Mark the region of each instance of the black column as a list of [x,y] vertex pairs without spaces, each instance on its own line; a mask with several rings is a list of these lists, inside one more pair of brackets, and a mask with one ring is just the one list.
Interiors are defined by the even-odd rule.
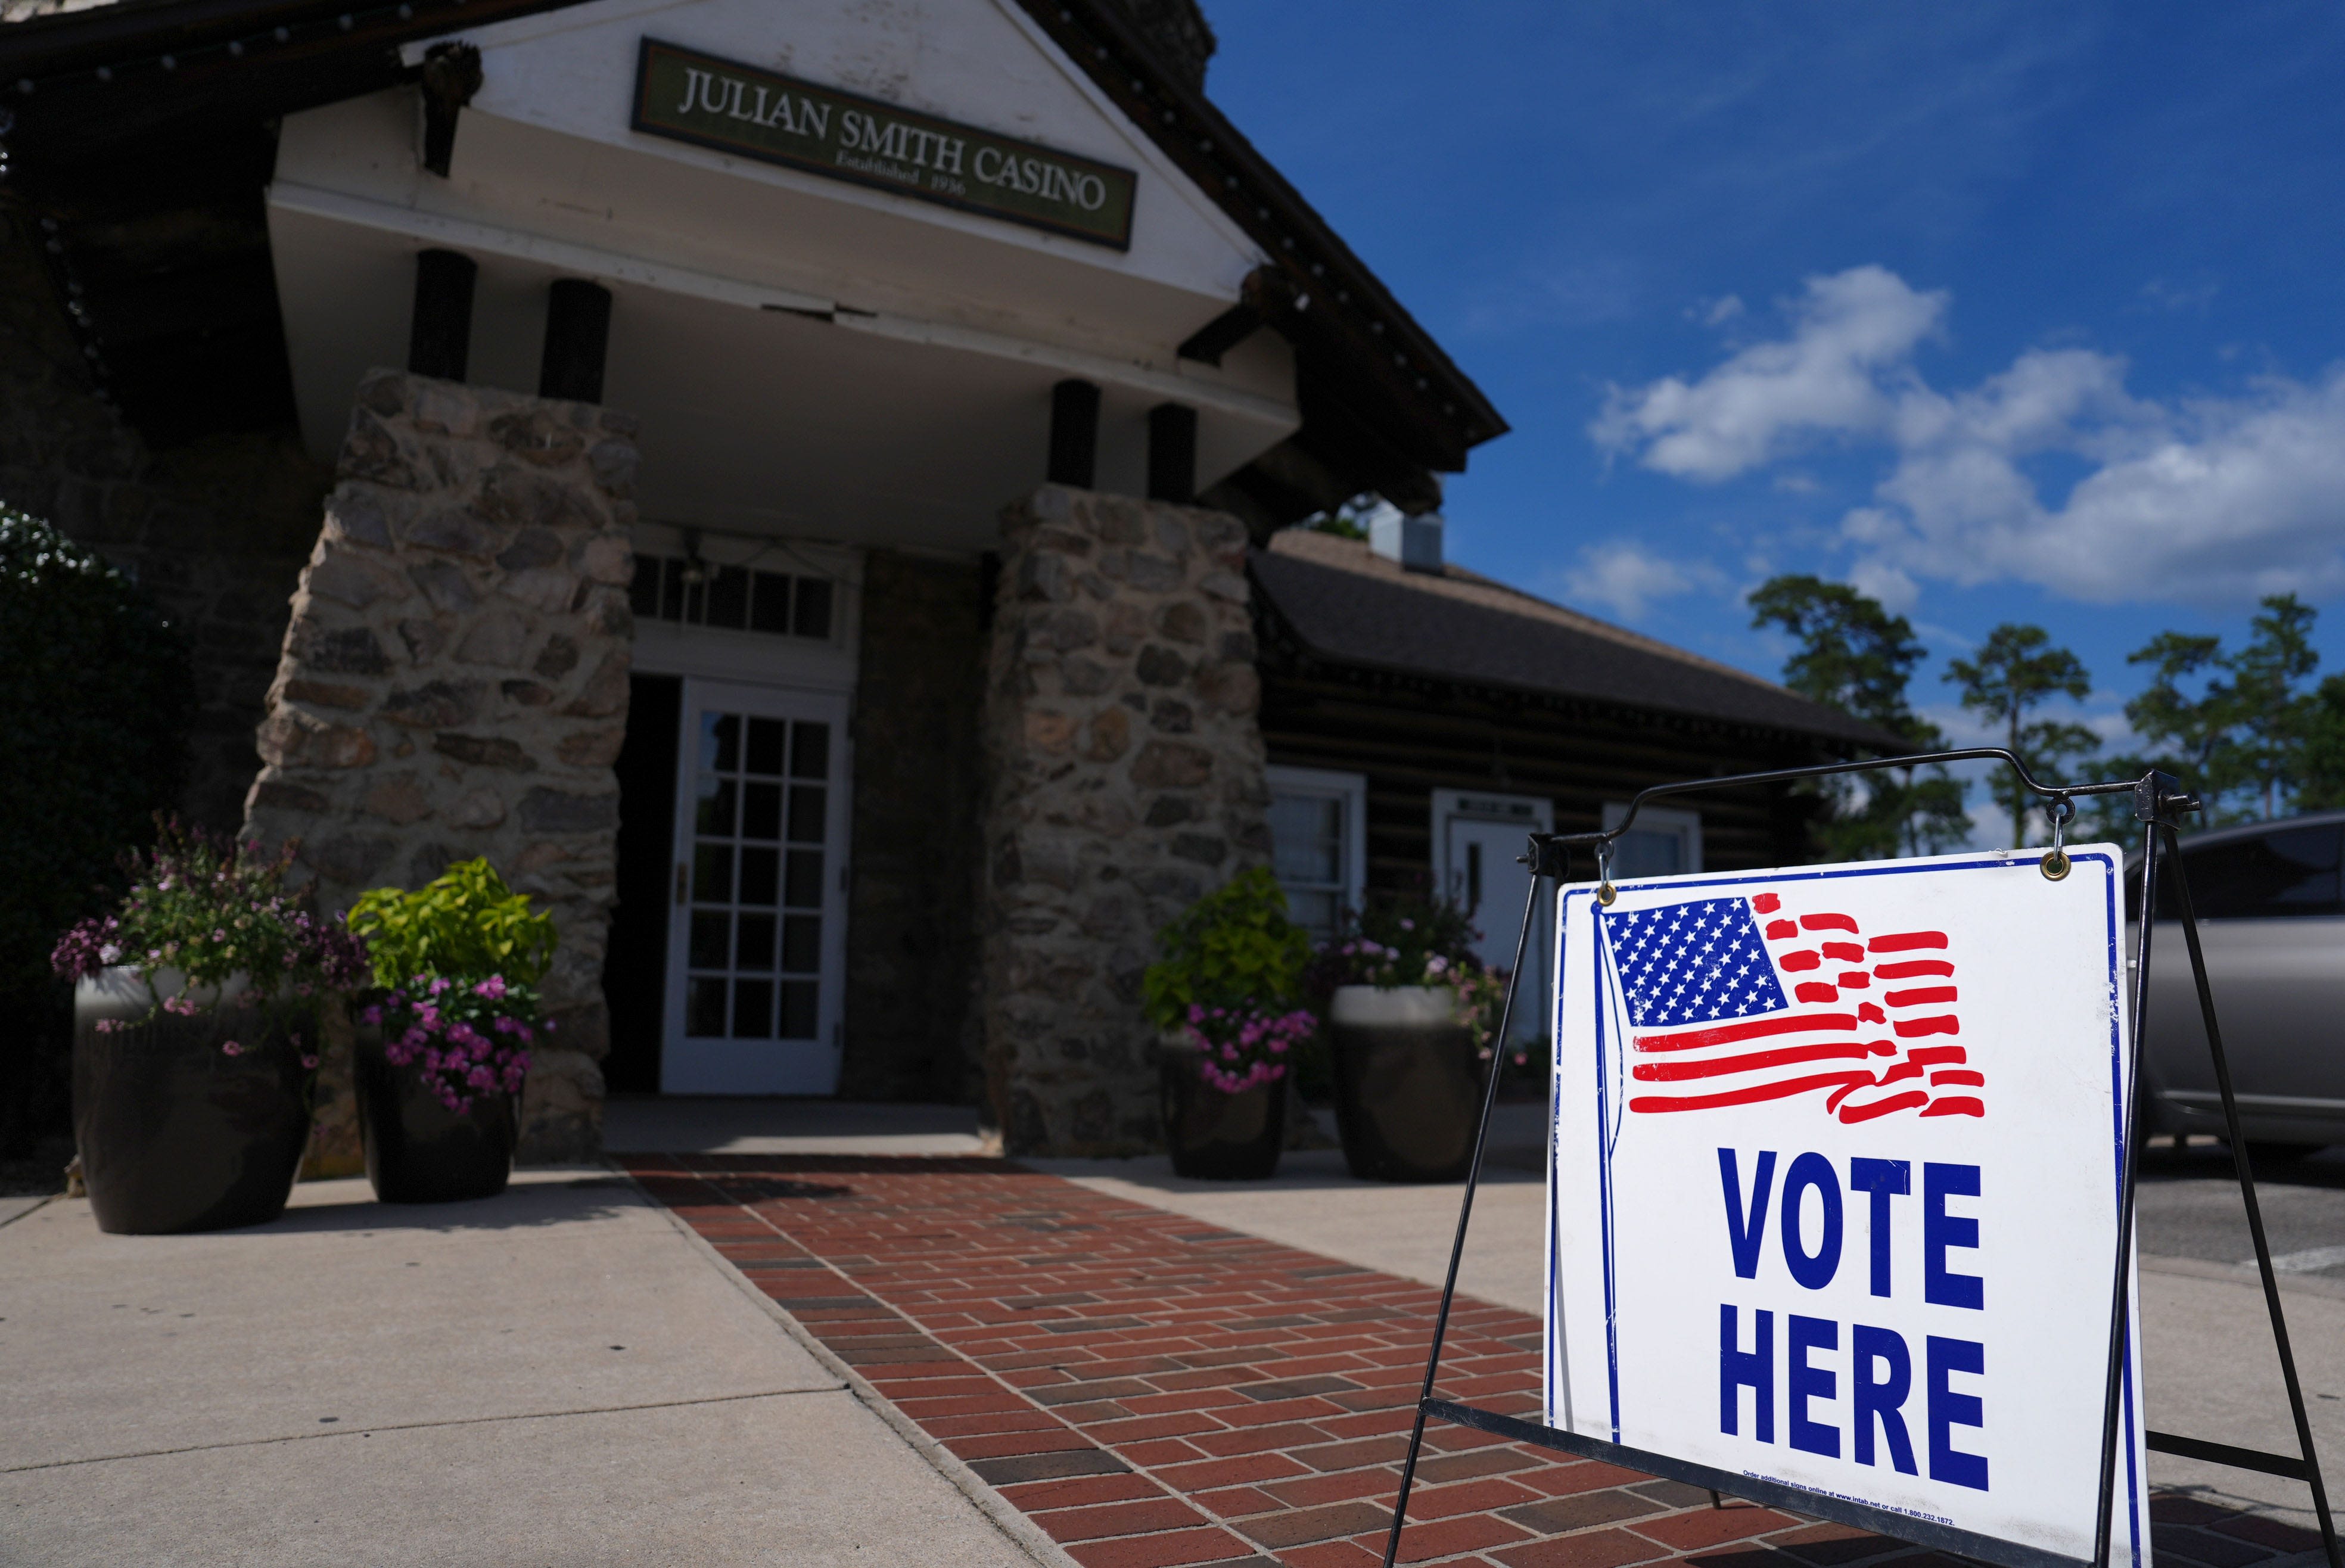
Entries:
[[581,279],[563,278],[552,283],[539,384],[540,397],[593,403],[601,403],[612,298],[608,289]]
[[1196,410],[1186,406],[1166,403],[1152,409],[1149,415],[1148,460],[1148,500],[1188,505],[1195,500],[1196,453],[1198,423]]
[[1069,379],[1053,386],[1047,480],[1051,482],[1085,490],[1094,488],[1101,395],[1096,384]]
[[472,258],[454,251],[423,250],[418,258],[408,369],[412,373],[456,381],[465,379],[471,322],[477,268]]

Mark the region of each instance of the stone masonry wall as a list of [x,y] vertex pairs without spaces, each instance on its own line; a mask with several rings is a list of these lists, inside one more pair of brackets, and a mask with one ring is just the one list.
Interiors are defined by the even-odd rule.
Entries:
[[1158,929],[1239,868],[1268,859],[1267,797],[1243,524],[1225,513],[1046,487],[1003,516],[1003,561],[988,668],[984,742],[989,775],[983,877],[983,1001],[989,1087],[1010,1152],[1104,1154],[1142,1150],[1160,1143],[1154,1035],[1141,1013],[1141,979]]
[[[316,878],[321,907],[338,912],[371,885],[421,886],[453,862],[484,855],[513,885],[552,908],[560,943],[543,988],[558,1030],[535,1051],[523,1108],[523,1158],[584,1158],[598,1148],[608,1024],[599,983],[614,874],[617,787],[612,766],[624,736],[634,630],[628,602],[634,421],[601,409],[378,370],[360,385],[319,540],[300,579],[259,742],[264,764],[248,796],[248,831],[269,844],[299,839],[299,868]],[[351,1138],[346,1104],[321,1109],[318,1148],[325,1165]]]
[[152,452],[99,393],[37,252],[38,236],[22,215],[0,213],[0,499],[51,523],[132,577],[189,636],[196,691],[187,782],[178,806],[188,819],[225,833],[237,827],[254,767],[253,735],[283,641],[286,604],[315,533],[328,475],[290,430],[208,436],[163,452]]
[[866,557],[854,733],[855,765],[842,1098],[967,1103],[983,1093],[982,1060],[967,1049],[975,985],[977,924],[969,903],[979,861],[980,794],[978,733],[984,683],[984,574],[979,563],[875,550]]

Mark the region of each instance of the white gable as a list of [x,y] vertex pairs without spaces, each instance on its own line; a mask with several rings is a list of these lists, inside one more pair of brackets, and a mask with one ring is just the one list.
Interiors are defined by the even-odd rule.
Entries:
[[[1173,344],[1232,299],[1261,254],[1251,241],[1106,100],[1008,0],[864,0],[777,5],[770,0],[596,0],[541,15],[455,35],[482,47],[484,84],[463,116],[451,179],[418,174],[411,154],[351,167],[348,137],[303,137],[291,121],[277,172],[280,183],[355,194],[868,307],[934,296],[952,317],[1029,318],[1035,330],[1145,351],[1172,331]],[[988,217],[629,129],[639,46],[646,36],[1133,169],[1138,177],[1130,249],[1122,251]],[[320,116],[355,116],[349,105]]]
[[[997,508],[1040,478],[1050,383],[1071,376],[1102,385],[1101,488],[1139,489],[1146,409],[1171,400],[1198,409],[1201,485],[1250,460],[1296,427],[1292,355],[1274,335],[1258,334],[1215,368],[1179,359],[1176,345],[1232,304],[1262,253],[1008,0],[597,0],[451,35],[480,47],[484,82],[461,117],[448,178],[419,167],[420,100],[407,88],[288,117],[269,200],[280,291],[305,430],[322,451],[339,439],[351,388],[369,365],[401,361],[415,250],[455,248],[481,261],[470,379],[533,391],[547,281],[583,275],[614,289],[607,399],[645,419],[645,512],[695,525],[981,548]],[[647,39],[1132,171],[1135,178],[1128,249],[630,127],[640,54]]]

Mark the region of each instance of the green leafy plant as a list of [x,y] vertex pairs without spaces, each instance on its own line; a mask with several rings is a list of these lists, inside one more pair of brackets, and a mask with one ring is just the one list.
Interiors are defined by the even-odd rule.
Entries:
[[1148,967],[1143,977],[1144,1007],[1151,1022],[1166,1030],[1186,1027],[1193,1007],[1255,1009],[1282,1014],[1297,996],[1311,950],[1307,935],[1288,919],[1284,894],[1268,869],[1258,867],[1242,873],[1201,899],[1157,935],[1162,958]]
[[347,917],[350,928],[366,940],[377,985],[389,989],[415,983],[419,976],[478,980],[500,975],[508,982],[533,986],[550,966],[556,940],[552,916],[533,909],[528,895],[513,892],[484,858],[456,864],[421,889],[377,888],[356,900]]
[[[123,863],[131,885],[116,912],[80,922],[59,939],[51,959],[56,975],[71,982],[90,978],[117,965],[135,969],[153,992],[156,973],[175,970],[195,987],[218,987],[241,975],[256,997],[355,988],[369,973],[365,951],[356,936],[312,916],[306,895],[288,894],[281,885],[294,855],[291,845],[269,857],[256,842],[239,844],[161,817],[151,853],[129,852]],[[160,1009],[191,1015],[199,1009],[190,997],[157,998]]]

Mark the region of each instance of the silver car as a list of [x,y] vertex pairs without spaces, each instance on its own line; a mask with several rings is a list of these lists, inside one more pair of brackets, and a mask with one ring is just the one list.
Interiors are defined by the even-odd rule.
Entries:
[[[2340,885],[2345,812],[2330,812],[2206,832],[2182,839],[2182,856],[2246,1139],[2259,1153],[2282,1158],[2345,1140],[2345,885]],[[2221,1108],[2174,891],[2162,862],[2144,1043],[2145,1106],[2151,1132],[2221,1133]],[[2128,921],[2139,920],[2138,851],[2128,865]]]

